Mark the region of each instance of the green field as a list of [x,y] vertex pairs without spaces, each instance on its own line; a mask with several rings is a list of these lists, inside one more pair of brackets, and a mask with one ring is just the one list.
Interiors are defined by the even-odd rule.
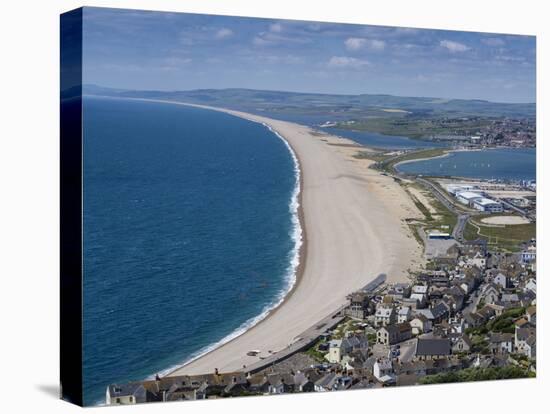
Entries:
[[522,243],[536,237],[536,223],[509,225],[499,227],[484,225],[479,221],[485,216],[479,216],[474,219],[471,219],[465,227],[464,236],[466,240],[474,240],[480,238],[487,240],[490,245],[504,251],[515,252],[519,250]]
[[411,117],[401,113],[393,113],[393,117],[373,117],[356,121],[352,123],[348,122],[341,122],[336,125],[336,128],[363,131],[367,131],[387,135],[404,136],[415,139],[429,138],[435,135],[461,135],[468,136],[477,134],[479,130],[483,129],[491,124],[492,120],[488,118],[476,118],[465,120],[459,119]]

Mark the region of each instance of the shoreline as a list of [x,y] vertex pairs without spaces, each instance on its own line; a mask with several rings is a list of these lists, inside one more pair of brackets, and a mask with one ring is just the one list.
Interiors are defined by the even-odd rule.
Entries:
[[[163,376],[213,372],[217,368],[221,372],[237,371],[258,361],[258,357],[246,356],[250,349],[261,349],[264,357],[288,347],[302,332],[345,303],[347,294],[362,287],[381,273],[390,273],[392,281],[404,280],[406,272],[419,256],[417,242],[404,230],[402,204],[410,201],[392,180],[355,163],[347,148],[331,147],[327,140],[332,140],[357,143],[350,140],[329,135],[319,138],[312,133],[313,129],[301,125],[222,108],[165,100],[134,98],[106,97],[112,99],[122,99],[180,105],[218,111],[264,125],[285,142],[296,158],[299,172],[298,219],[302,234],[294,283],[283,298],[258,321],[243,332],[175,367],[171,367]],[[387,200],[387,186],[392,186],[394,200]],[[393,215],[392,211],[400,211],[398,216]],[[313,239],[307,239],[313,230]]]

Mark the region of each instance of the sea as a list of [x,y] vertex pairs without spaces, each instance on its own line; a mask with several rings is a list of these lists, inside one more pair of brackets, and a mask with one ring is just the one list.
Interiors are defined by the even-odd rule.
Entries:
[[83,366],[84,400],[86,405],[103,404],[108,384],[146,379],[166,372],[233,338],[255,324],[279,303],[294,283],[301,237],[298,215],[299,173],[295,156],[289,146],[275,133],[263,125],[218,112],[172,104],[88,96],[84,98],[83,147],[84,248],[83,277]]
[[536,148],[498,148],[475,151],[465,151],[451,152],[447,157],[437,158],[401,164],[396,167],[401,172],[434,176],[453,176],[483,179],[507,181],[536,180]]

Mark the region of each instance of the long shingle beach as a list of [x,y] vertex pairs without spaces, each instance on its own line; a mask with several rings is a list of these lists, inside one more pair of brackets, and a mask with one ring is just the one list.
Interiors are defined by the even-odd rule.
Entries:
[[245,355],[251,350],[261,350],[263,355],[283,349],[298,335],[346,303],[346,295],[362,287],[381,273],[386,273],[389,281],[405,281],[407,269],[416,268],[421,261],[421,249],[404,222],[404,218],[419,217],[419,213],[409,197],[393,179],[367,168],[371,161],[352,158],[357,149],[352,141],[319,133],[305,126],[241,112],[197,105],[191,105],[225,112],[229,114],[267,125],[283,137],[292,148],[298,158],[301,172],[301,219],[305,237],[300,254],[300,265],[295,286],[280,305],[259,323],[241,335],[186,365],[173,371],[169,375],[212,373],[216,368],[221,372],[234,371],[258,361],[258,357]]

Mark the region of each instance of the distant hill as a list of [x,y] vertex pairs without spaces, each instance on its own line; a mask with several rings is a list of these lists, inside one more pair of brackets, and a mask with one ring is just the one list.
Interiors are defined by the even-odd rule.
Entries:
[[484,117],[504,117],[535,118],[535,103],[498,103],[481,100],[447,99],[424,97],[403,97],[388,95],[374,95],[368,94],[350,95],[323,94],[243,89],[201,89],[185,91],[142,91],[107,88],[94,85],[84,85],[83,94],[125,97],[163,99],[231,108],[255,112],[288,113],[293,112],[338,119],[379,116],[385,117],[403,116],[404,112],[408,116],[431,117],[463,117],[467,116]]

